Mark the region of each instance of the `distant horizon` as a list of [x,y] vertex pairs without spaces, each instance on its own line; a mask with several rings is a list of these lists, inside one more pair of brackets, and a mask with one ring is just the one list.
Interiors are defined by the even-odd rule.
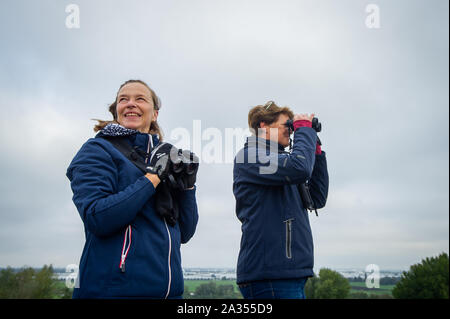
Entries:
[[[58,270],[67,268],[67,266],[57,266],[50,264],[45,264],[41,266],[22,265],[24,266],[12,266],[8,265],[6,266],[0,265],[0,269],[8,269],[6,268],[19,269],[27,268],[40,269],[46,266],[50,266],[51,265],[53,269],[58,269]],[[334,270],[339,271],[352,271],[350,270],[364,271],[367,267],[342,267],[324,266],[319,267],[314,267],[314,271],[319,270],[325,268]],[[203,266],[199,267],[195,266],[186,266],[181,269],[199,269],[206,270],[204,269],[217,270],[225,270],[223,269],[232,270],[236,270],[236,267],[229,267],[225,266],[217,267]],[[409,270],[410,266],[408,268],[394,267],[386,267],[384,268],[380,267],[380,272],[397,271],[404,271]]]

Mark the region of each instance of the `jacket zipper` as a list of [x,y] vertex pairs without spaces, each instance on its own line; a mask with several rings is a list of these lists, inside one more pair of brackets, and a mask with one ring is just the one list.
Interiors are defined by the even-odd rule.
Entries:
[[[131,246],[132,236],[132,228],[130,224],[126,229],[124,237],[123,246],[121,254],[121,258],[120,262],[119,267],[124,274],[125,270],[125,263],[129,250]],[[128,246],[127,244],[128,242]]]
[[[122,251],[121,256],[121,261],[119,266],[122,272],[125,272],[125,263],[127,255],[131,246],[131,236],[132,230],[131,225],[129,225],[126,230],[124,237],[124,239]],[[166,221],[164,220],[165,225],[168,235],[169,242],[168,259],[168,270],[169,276],[167,292],[166,291],[165,300],[169,296],[171,283],[171,237],[169,229]],[[150,147],[150,142],[153,149],[153,142],[150,134],[149,136],[150,138],[148,146],[148,151]],[[126,246],[127,240],[128,238],[128,246]],[[147,160],[148,162],[148,157]]]
[[293,258],[292,257],[291,245],[292,239],[292,220],[294,220],[293,218],[285,221],[286,227],[286,257],[289,259]]
[[[121,258],[120,262],[119,267],[124,274],[125,271],[125,263],[129,250],[131,246],[132,236],[132,228],[129,224],[125,232],[122,250],[121,254]],[[149,134],[149,140],[147,149],[147,153],[148,155],[150,151],[153,146],[153,142],[151,134]],[[148,162],[148,156],[145,161]],[[127,238],[128,240],[128,245],[126,245],[127,243]]]
[[169,296],[171,283],[171,245],[171,237],[170,233],[166,220],[164,219],[165,226],[168,234],[169,242],[168,261],[168,270],[169,276],[167,292],[165,296],[165,300]]
[[[164,222],[167,232],[169,241],[168,260],[168,274],[169,274],[167,291],[165,297],[165,299],[167,299],[169,295],[170,291],[171,281],[171,237],[169,229],[166,221],[164,218]],[[150,133],[149,135],[149,142],[148,146],[147,153],[150,154],[150,150],[153,150],[154,147],[152,137]],[[161,146],[166,143],[160,143],[157,147],[157,148],[161,147]],[[151,161],[153,156],[155,153],[150,157],[150,161]],[[147,164],[149,159],[147,157]],[[150,147],[151,144],[151,149]]]

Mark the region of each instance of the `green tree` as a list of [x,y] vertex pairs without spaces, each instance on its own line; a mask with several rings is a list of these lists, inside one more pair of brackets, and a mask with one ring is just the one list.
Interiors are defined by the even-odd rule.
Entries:
[[191,298],[190,291],[189,287],[186,285],[184,285],[183,299],[189,299]]
[[306,298],[309,299],[317,299],[315,292],[319,283],[320,279],[316,276],[315,276],[308,279],[304,289]]
[[9,297],[12,294],[10,293],[17,290],[17,283],[15,279],[15,273],[11,267],[6,268],[8,269],[2,269],[0,272],[0,299],[4,299]]
[[53,278],[53,267],[44,265],[44,266],[39,272],[30,267],[24,268],[17,272],[10,267],[7,268],[0,271],[0,298],[3,299],[7,298],[20,299],[41,299],[64,298],[71,298],[71,291],[66,287]]
[[5,298],[24,299],[28,299],[32,298],[33,292],[37,284],[34,281],[35,275],[35,271],[32,267],[28,267],[19,272],[14,274],[14,276],[9,278],[13,281],[9,285],[12,289],[4,292],[8,296]]
[[194,293],[195,298],[208,299],[217,298],[216,295],[217,286],[215,282],[213,281],[207,282],[209,283],[199,285],[195,290],[195,295]]
[[337,272],[330,269],[323,268],[319,272],[319,276],[317,277],[310,278],[307,283],[305,289],[305,294],[307,298],[312,299],[344,299],[348,297],[350,292],[351,287],[347,279]]
[[217,288],[217,293],[219,297],[217,298],[228,299],[236,299],[240,297],[241,296],[240,293],[236,292],[233,285],[229,284],[230,285],[226,284],[227,285],[219,285]]
[[403,299],[434,299],[449,298],[449,256],[445,253],[443,253],[437,257],[426,258],[420,263],[411,266],[409,271],[403,273],[401,278],[392,291],[394,298]]
[[35,274],[34,280],[35,284],[32,293],[31,298],[50,299],[53,297],[53,294],[55,283],[54,279],[52,277],[54,273],[51,265],[49,266],[45,265],[40,271]]

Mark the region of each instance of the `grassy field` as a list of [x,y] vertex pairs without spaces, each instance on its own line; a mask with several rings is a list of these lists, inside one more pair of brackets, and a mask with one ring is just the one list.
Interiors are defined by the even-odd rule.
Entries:
[[[385,295],[392,295],[392,290],[395,285],[380,285],[380,288],[376,288],[372,289],[367,288],[365,282],[350,282],[351,288],[351,293],[358,292],[364,292],[368,294]],[[199,285],[204,284],[211,282],[210,280],[185,280],[184,283],[190,292],[193,292]],[[239,291],[235,281],[233,280],[213,280],[218,285],[233,285],[235,291]]]
[[[195,291],[195,290],[198,286],[202,284],[206,284],[212,281],[212,280],[184,280],[184,284],[186,288],[187,286],[190,292]],[[238,292],[238,288],[235,280],[213,280],[216,284],[217,285],[233,285],[234,289]]]
[[[392,295],[392,290],[396,285],[380,285],[380,288],[376,289],[370,289],[366,287],[365,282],[350,282],[351,288],[351,293],[360,292],[364,292],[368,294],[385,295],[383,294]],[[212,281],[210,280],[185,280],[184,283],[185,287],[187,287],[189,292],[194,292],[197,287],[202,284],[206,284]],[[237,286],[235,280],[213,280],[218,285],[233,285],[235,292],[240,292]],[[59,285],[61,290],[65,287],[65,282],[57,282],[58,287]],[[54,296],[54,298],[61,298],[61,296]],[[71,292],[70,295],[71,298]]]
[[380,288],[373,288],[371,289],[367,288],[365,282],[350,282],[351,288],[351,292],[364,292],[368,294],[375,294],[380,295],[385,294],[392,295],[392,289],[396,286],[394,285],[380,285]]

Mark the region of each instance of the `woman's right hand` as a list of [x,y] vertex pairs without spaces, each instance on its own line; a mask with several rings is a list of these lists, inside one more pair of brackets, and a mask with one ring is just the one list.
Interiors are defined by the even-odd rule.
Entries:
[[311,115],[305,114],[295,114],[294,117],[293,121],[296,122],[294,121],[301,120],[306,120],[312,122],[312,118],[313,119],[315,115],[313,112]]

